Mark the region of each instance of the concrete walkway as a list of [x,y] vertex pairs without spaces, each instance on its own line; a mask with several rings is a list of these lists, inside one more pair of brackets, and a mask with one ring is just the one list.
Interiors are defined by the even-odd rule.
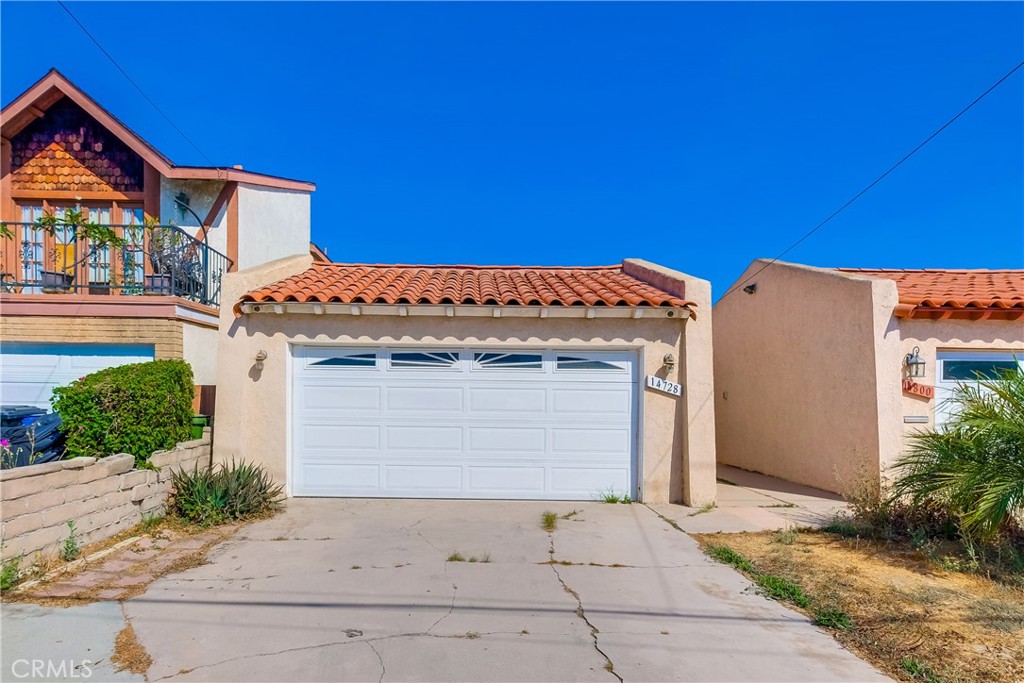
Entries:
[[726,465],[718,465],[717,505],[711,509],[698,509],[677,505],[651,505],[652,509],[675,523],[683,530],[691,533],[734,532],[775,530],[796,527],[820,527],[848,508],[841,497],[837,494],[777,479]]

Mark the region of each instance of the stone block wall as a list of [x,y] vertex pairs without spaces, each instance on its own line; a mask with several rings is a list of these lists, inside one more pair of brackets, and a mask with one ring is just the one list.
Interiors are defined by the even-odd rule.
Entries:
[[209,465],[211,449],[210,430],[206,429],[203,439],[179,443],[173,450],[155,452],[149,459],[156,470],[134,469],[134,457],[128,453],[101,458],[78,458],[0,471],[0,535],[3,560],[21,556],[23,565],[31,563],[37,552],[47,556],[55,554],[68,535],[67,521],[74,521],[79,544],[83,545],[106,539],[141,522],[143,517],[164,512],[173,472],[179,469],[189,470]]

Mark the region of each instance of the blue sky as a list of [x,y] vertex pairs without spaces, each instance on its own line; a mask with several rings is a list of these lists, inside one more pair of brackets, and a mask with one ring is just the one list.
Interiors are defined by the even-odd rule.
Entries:
[[[718,298],[754,258],[775,255],[839,206],[1024,58],[1024,3],[392,3],[69,3],[73,12],[214,163],[315,181],[312,236],[337,261],[360,262],[594,265],[640,256],[711,280]],[[1024,267],[1024,68],[846,212],[787,256],[787,260],[825,266],[892,267]],[[1,3],[0,93],[5,104],[54,65],[179,164],[207,163],[123,78],[56,3]]]

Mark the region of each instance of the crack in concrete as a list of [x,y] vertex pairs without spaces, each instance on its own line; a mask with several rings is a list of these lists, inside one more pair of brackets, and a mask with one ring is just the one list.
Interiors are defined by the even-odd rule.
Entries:
[[[131,626],[131,619],[128,615],[124,601],[119,600],[118,603],[125,623],[125,627]],[[147,671],[142,673],[145,683],[151,683]],[[111,663],[113,666],[113,651],[111,657]],[[144,648],[140,641],[139,645]],[[116,651],[116,640],[115,642],[115,653]],[[119,670],[115,667],[115,672]],[[152,659],[151,661],[150,667],[152,664]]]
[[380,653],[374,646],[370,640],[367,640],[366,643],[374,653],[376,655],[381,667],[381,671],[380,675],[378,679],[378,683],[382,683],[383,680],[386,673],[386,668],[382,657]]
[[606,660],[605,669],[621,683],[623,683],[623,679],[614,669],[614,664],[608,655],[601,649],[598,638],[599,630],[587,617],[580,594],[569,586],[561,576],[557,568],[558,564],[554,561],[555,553],[553,532],[548,532],[550,543],[549,555],[552,561],[548,563],[564,591],[573,596],[577,602],[576,614],[588,627],[593,641],[594,649]]
[[649,510],[658,517],[664,522],[674,529],[682,533],[687,534],[679,525],[676,521],[669,518],[655,510],[645,503],[642,505]]
[[[206,669],[237,661],[274,656],[329,647],[363,644],[369,645],[377,655],[382,667],[382,673],[378,683],[384,678],[384,666],[382,657],[372,643],[402,638],[414,638],[423,637],[443,639],[465,639],[470,637],[466,634],[439,635],[426,632],[409,632],[356,640],[351,635],[344,641],[333,641],[317,644],[283,649],[277,651],[242,655],[206,664],[199,665],[187,670],[190,673],[202,669]],[[474,633],[473,639],[493,635],[520,635],[520,632],[506,631]],[[181,671],[150,681],[146,678],[147,683],[156,683],[180,675]]]
[[446,613],[437,619],[424,633],[430,636],[430,632],[444,620],[451,615],[454,609],[458,589],[456,584],[452,584],[453,592],[449,609]]

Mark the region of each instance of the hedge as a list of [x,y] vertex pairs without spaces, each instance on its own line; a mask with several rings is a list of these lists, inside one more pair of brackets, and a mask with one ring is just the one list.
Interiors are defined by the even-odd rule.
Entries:
[[67,386],[54,389],[54,409],[61,417],[68,458],[91,456],[103,457],[119,453],[129,453],[135,456],[137,465],[146,462],[153,452],[168,449],[189,438],[194,390],[192,370],[188,363],[180,360],[157,360],[151,362],[119,366],[92,373]]

